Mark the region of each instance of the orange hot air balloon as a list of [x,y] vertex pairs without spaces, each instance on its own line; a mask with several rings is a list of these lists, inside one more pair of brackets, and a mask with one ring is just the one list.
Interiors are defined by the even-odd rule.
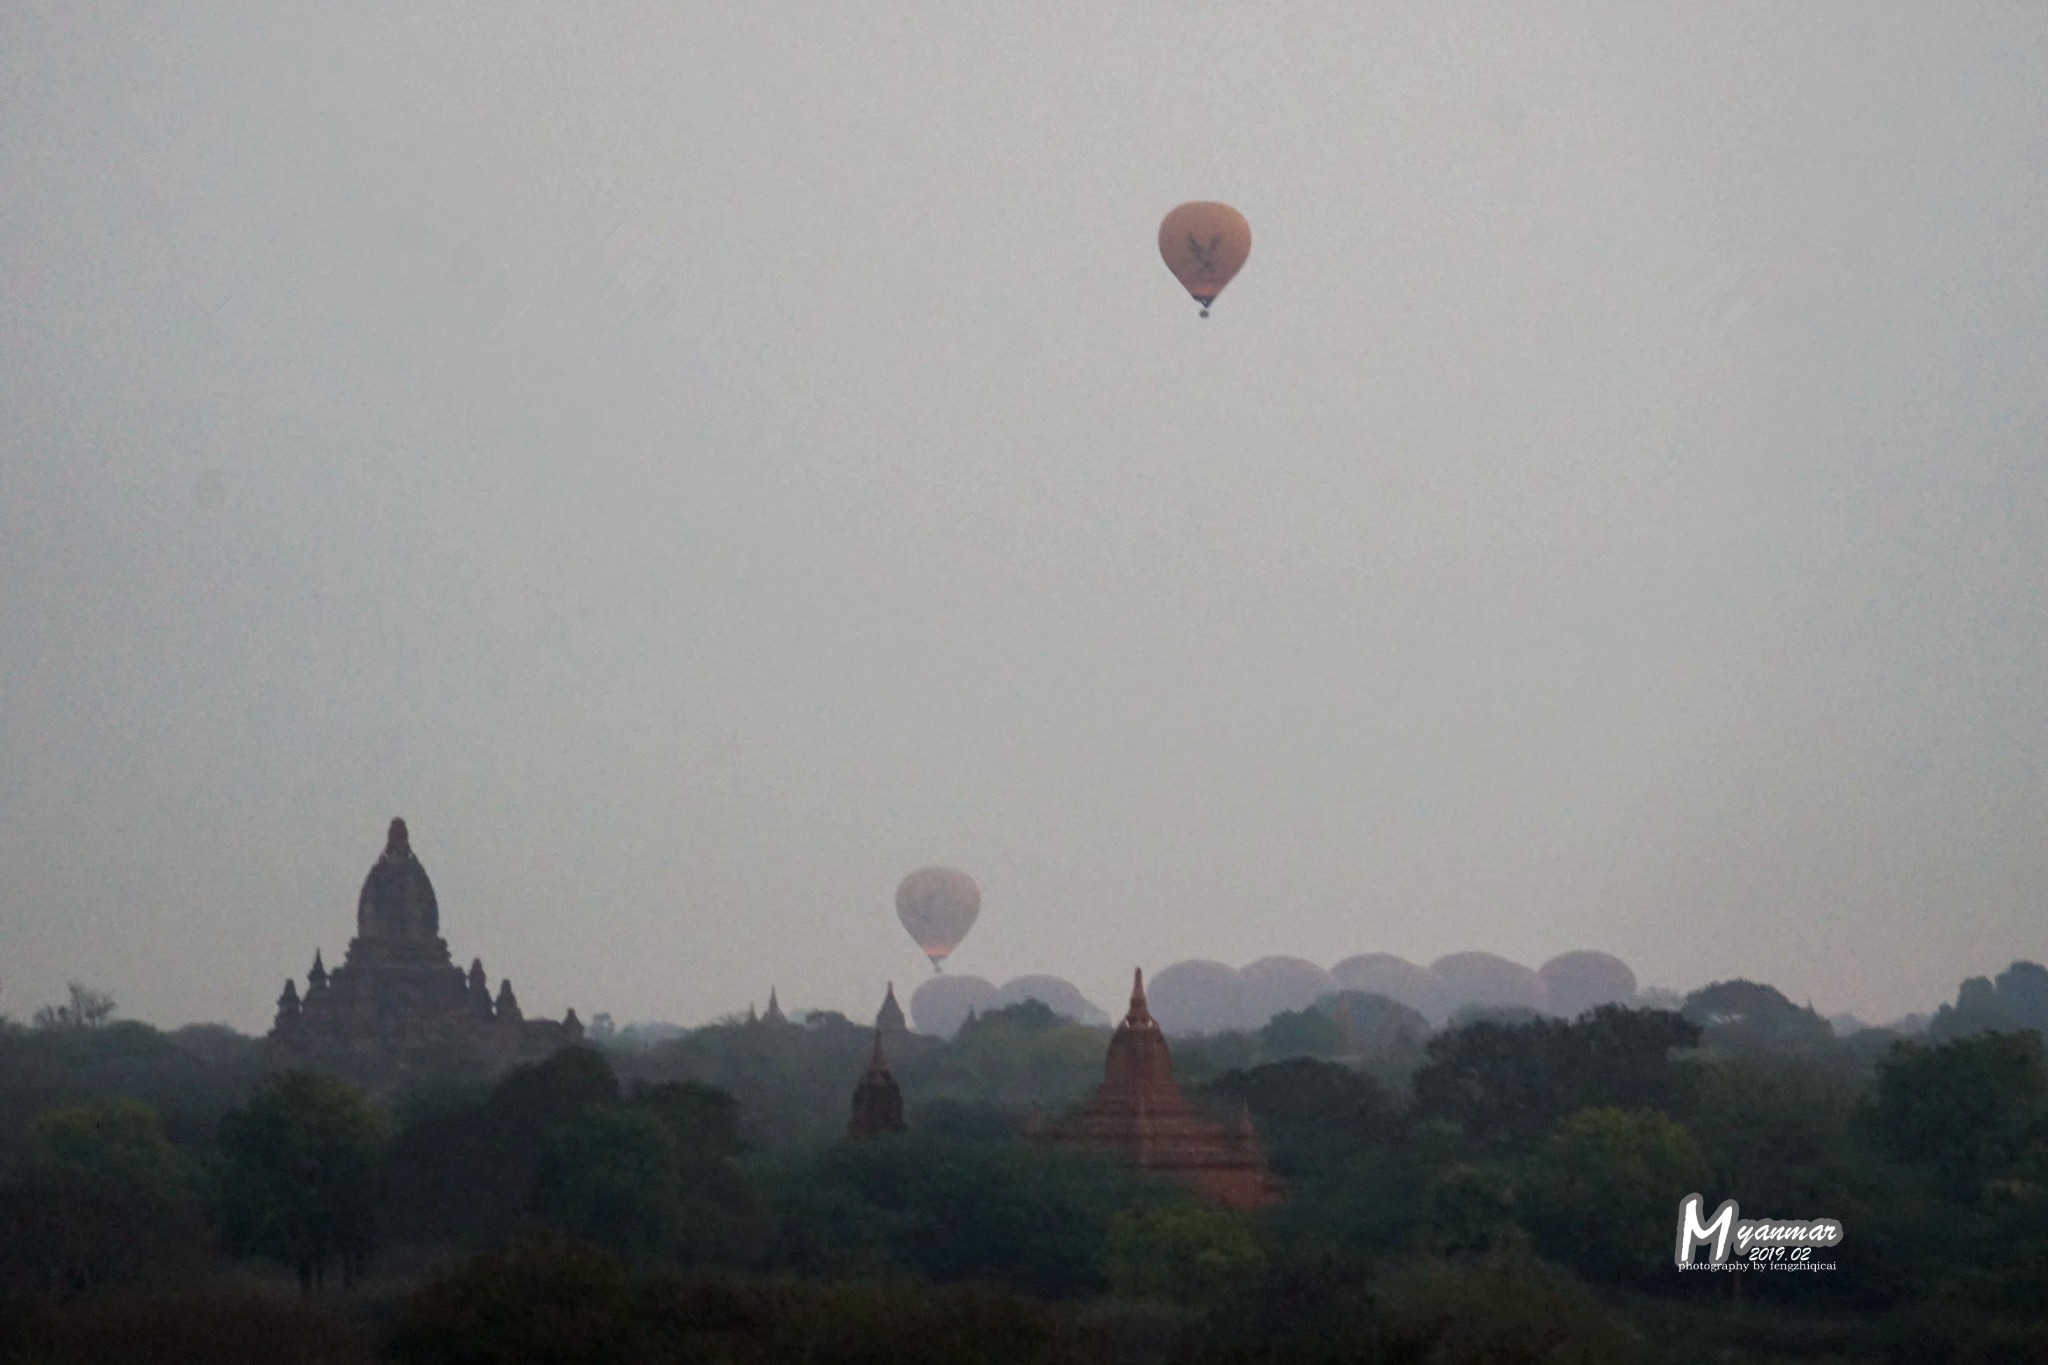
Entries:
[[1214,202],[1188,202],[1168,212],[1159,229],[1159,249],[1168,268],[1202,307],[1202,316],[1208,316],[1208,307],[1244,264],[1251,248],[1251,233],[1247,220],[1230,205]]
[[896,895],[897,915],[907,931],[932,962],[935,972],[962,940],[978,916],[980,893],[977,885],[969,875],[952,868],[928,867],[909,874],[899,885]]

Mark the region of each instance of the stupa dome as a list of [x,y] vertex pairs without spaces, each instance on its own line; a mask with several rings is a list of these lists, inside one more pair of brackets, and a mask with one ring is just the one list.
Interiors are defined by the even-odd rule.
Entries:
[[401,817],[390,822],[385,850],[367,875],[358,902],[358,937],[365,940],[405,940],[428,941],[438,938],[438,905],[430,879],[410,847],[406,823]]
[[1133,991],[1127,1015],[1114,1032],[1108,1046],[1105,1063],[1105,1084],[1110,1087],[1130,1087],[1138,1090],[1171,1084],[1172,1068],[1170,1053],[1159,1026],[1150,1014],[1143,986],[1142,970],[1134,974]]

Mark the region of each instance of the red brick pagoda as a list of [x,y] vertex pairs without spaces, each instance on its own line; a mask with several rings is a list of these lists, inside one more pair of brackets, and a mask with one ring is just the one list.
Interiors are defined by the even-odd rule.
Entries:
[[1164,1035],[1148,1010],[1140,970],[1135,977],[1129,1011],[1109,1042],[1104,1081],[1089,1101],[1070,1117],[1037,1133],[1036,1139],[1056,1148],[1117,1152],[1139,1167],[1176,1178],[1214,1201],[1236,1209],[1258,1209],[1285,1199],[1285,1185],[1269,1171],[1246,1112],[1241,1110],[1235,1125],[1220,1124],[1198,1111],[1173,1079],[1170,1051]]

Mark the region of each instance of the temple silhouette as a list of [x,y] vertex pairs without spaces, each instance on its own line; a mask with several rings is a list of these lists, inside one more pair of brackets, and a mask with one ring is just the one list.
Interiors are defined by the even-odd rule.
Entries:
[[479,957],[466,972],[455,966],[439,928],[438,904],[429,876],[411,849],[404,819],[392,819],[384,851],[366,877],[359,897],[357,930],[342,965],[328,972],[317,949],[303,998],[292,980],[286,982],[268,1040],[273,1057],[286,1062],[353,1056],[396,1056],[424,1045],[459,1045],[507,1061],[538,1055],[583,1039],[583,1028],[572,1008],[561,1021],[525,1020],[509,979],[501,980],[494,999]]
[[1104,1081],[1081,1109],[1055,1125],[1036,1127],[1030,1136],[1054,1148],[1110,1152],[1123,1156],[1140,1168],[1175,1178],[1216,1202],[1238,1209],[1256,1209],[1279,1203],[1287,1196],[1284,1183],[1269,1171],[1246,1109],[1241,1108],[1233,1126],[1220,1123],[1199,1112],[1173,1079],[1170,1047],[1147,1005],[1141,970],[1136,972],[1128,1013],[1113,1034],[1107,1052]]
[[903,1096],[889,1066],[884,1045],[884,1031],[878,1027],[875,1031],[869,1065],[853,1092],[847,1136],[857,1140],[905,1130]]
[[892,982],[888,982],[884,1001],[878,1010],[875,1026],[879,1033],[892,1037],[906,1036],[910,1030],[903,1011],[894,994]]

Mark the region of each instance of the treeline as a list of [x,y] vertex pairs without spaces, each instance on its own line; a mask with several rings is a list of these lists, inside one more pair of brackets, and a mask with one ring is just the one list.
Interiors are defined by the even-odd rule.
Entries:
[[[1919,1040],[1870,1031],[1845,1038],[1768,986],[1732,981],[1694,992],[1677,1011],[1607,1007],[1573,1019],[1480,1018],[1432,1035],[1396,1007],[1334,999],[1252,1031],[1175,1042],[1176,1074],[1219,1117],[1248,1109],[1290,1200],[1252,1217],[1215,1208],[1114,1161],[1058,1157],[1021,1136],[1033,1107],[1051,1119],[1099,1080],[1107,1035],[1028,1003],[978,1017],[955,1038],[893,1040],[913,1131],[863,1143],[839,1138],[873,1031],[827,1013],[791,1025],[719,1024],[651,1045],[576,1048],[492,1078],[466,1063],[380,1091],[316,1070],[268,1071],[259,1044],[222,1029],[160,1031],[79,1012],[0,1030],[0,1355],[25,1361],[1095,1361],[2048,1360],[2048,1065],[2025,1010],[2032,976],[2017,967],[1987,986],[2001,1016],[1974,1030],[1957,1016]],[[1681,1275],[1672,1264],[1677,1203],[1692,1191],[1756,1217],[1837,1219],[1846,1231],[1827,1272]]]

